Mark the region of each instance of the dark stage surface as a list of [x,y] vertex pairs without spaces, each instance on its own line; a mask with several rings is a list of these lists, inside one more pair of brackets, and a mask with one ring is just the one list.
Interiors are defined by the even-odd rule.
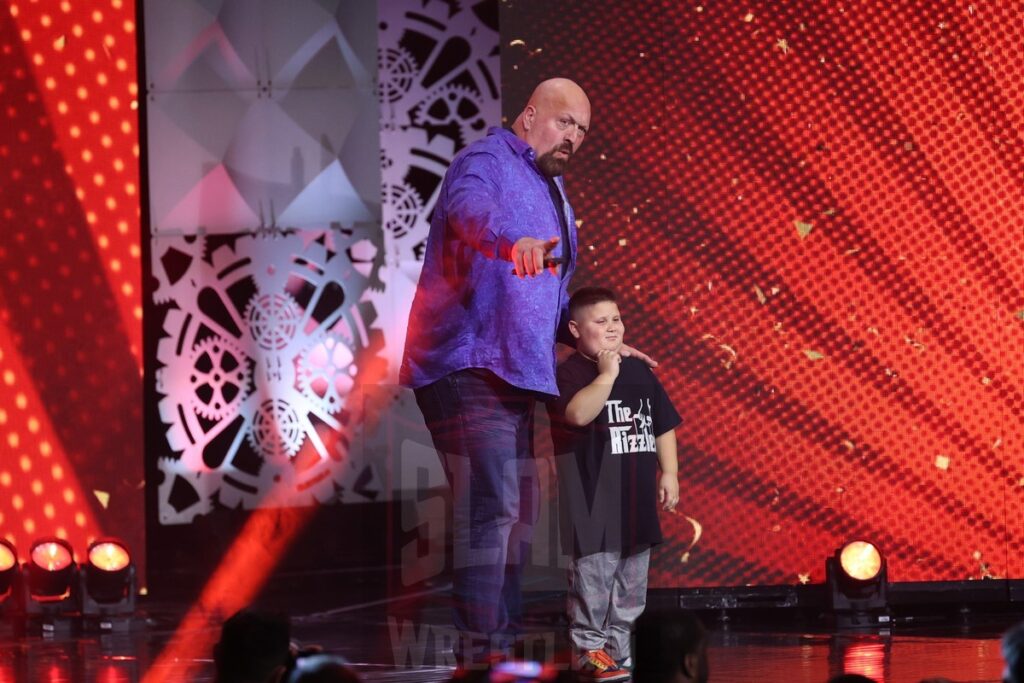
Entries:
[[[723,622],[710,613],[703,616],[711,631],[711,681],[770,681],[823,683],[830,676],[843,671],[862,673],[880,682],[901,683],[942,676],[954,681],[999,681],[1001,672],[999,635],[1021,615],[992,617],[976,615],[922,625],[898,624],[888,631],[838,633],[813,619],[794,624],[795,614],[779,611],[761,613],[756,620],[734,616]],[[351,661],[366,681],[447,681],[452,672],[451,654],[443,649],[448,631],[443,589],[405,599],[402,603],[376,600],[365,603],[292,610],[292,637],[304,644],[316,644]],[[161,652],[171,638],[184,610],[179,607],[150,604],[130,632],[103,635],[86,633],[13,638],[6,632],[0,640],[0,683],[18,681],[95,681],[111,683],[143,681]],[[561,656],[565,649],[564,627],[560,622],[561,599],[547,594],[531,603],[529,628],[539,652],[552,651]],[[186,680],[214,681],[212,650],[220,631],[213,627],[184,634],[191,641],[209,644],[196,660]]]

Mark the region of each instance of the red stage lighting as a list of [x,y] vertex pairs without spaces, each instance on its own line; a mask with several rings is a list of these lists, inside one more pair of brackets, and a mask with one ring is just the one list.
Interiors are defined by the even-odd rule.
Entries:
[[16,550],[13,545],[4,539],[0,539],[0,599],[2,599],[10,589],[10,584],[5,581],[10,577],[12,571],[17,570],[17,555]]
[[69,630],[72,624],[71,617],[77,614],[79,608],[78,591],[78,570],[70,544],[66,540],[50,537],[35,540],[29,548],[29,561],[23,565],[22,591],[25,614],[29,620],[29,624],[40,626],[43,632],[51,632]]
[[40,603],[64,601],[72,597],[77,570],[70,544],[66,540],[55,538],[37,539],[31,546],[29,554],[30,560],[26,565],[26,585],[30,599]]
[[0,538],[0,617],[16,615],[21,614],[21,573],[18,565],[16,548],[11,543],[4,539]]
[[89,546],[86,563],[81,567],[82,599],[82,612],[84,617],[98,618],[100,629],[107,630],[128,625],[135,608],[136,576],[131,554],[123,542],[112,537],[95,541]]
[[859,627],[885,625],[890,622],[887,597],[888,586],[887,577],[887,564],[883,555],[875,545],[862,539],[846,543],[826,560],[826,579],[832,609],[840,626]]

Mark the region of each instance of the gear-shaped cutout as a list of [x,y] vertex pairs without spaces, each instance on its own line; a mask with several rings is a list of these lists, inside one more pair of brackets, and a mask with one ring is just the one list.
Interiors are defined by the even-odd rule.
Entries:
[[378,50],[378,99],[381,104],[398,102],[407,93],[411,90],[419,71],[419,66],[413,56],[404,47],[398,46]]
[[263,402],[259,407],[254,417],[248,436],[252,447],[267,459],[278,459],[288,456],[295,456],[306,437],[298,413],[292,405],[286,401],[275,398]]
[[256,295],[251,299],[246,309],[245,316],[251,336],[262,349],[270,351],[279,351],[285,348],[296,334],[303,311],[289,294],[275,293]]
[[354,377],[358,371],[350,342],[339,335],[330,334],[303,353],[299,361],[298,382],[307,399],[315,403],[326,413],[334,414],[344,405],[344,401],[352,389],[355,383]]
[[383,188],[382,195],[390,208],[384,227],[389,232],[396,238],[401,238],[413,231],[424,212],[423,201],[416,190],[403,182],[396,185],[388,184]]
[[194,411],[207,419],[219,421],[235,413],[248,392],[249,376],[249,366],[247,356],[234,344],[220,337],[210,337],[199,342],[193,347],[190,357],[192,370],[189,376],[189,383],[192,390],[189,397]]
[[425,129],[430,137],[436,133],[442,133],[456,140],[458,148],[464,146],[474,133],[479,133],[486,129],[487,122],[483,115],[484,109],[483,100],[477,92],[460,85],[453,84],[443,86],[432,92],[418,105],[411,112],[412,125]]

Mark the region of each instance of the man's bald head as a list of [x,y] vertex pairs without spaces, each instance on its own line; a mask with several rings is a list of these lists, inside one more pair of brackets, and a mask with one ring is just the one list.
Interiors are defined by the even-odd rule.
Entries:
[[541,82],[534,90],[526,106],[513,123],[513,131],[536,151],[538,165],[545,174],[552,177],[560,175],[564,172],[572,155],[578,150],[590,125],[591,109],[589,99],[581,87],[573,81],[563,78],[553,78]]

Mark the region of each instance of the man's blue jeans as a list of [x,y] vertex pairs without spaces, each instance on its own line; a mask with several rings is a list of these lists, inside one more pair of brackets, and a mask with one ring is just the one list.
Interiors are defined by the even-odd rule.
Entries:
[[[453,502],[453,620],[466,648],[471,637],[474,650],[505,650],[520,627],[522,612],[520,578],[539,511],[539,491],[533,444],[533,416],[537,395],[511,386],[489,371],[478,369],[460,370],[414,392],[451,485]],[[460,661],[472,659],[472,652],[455,652]]]

